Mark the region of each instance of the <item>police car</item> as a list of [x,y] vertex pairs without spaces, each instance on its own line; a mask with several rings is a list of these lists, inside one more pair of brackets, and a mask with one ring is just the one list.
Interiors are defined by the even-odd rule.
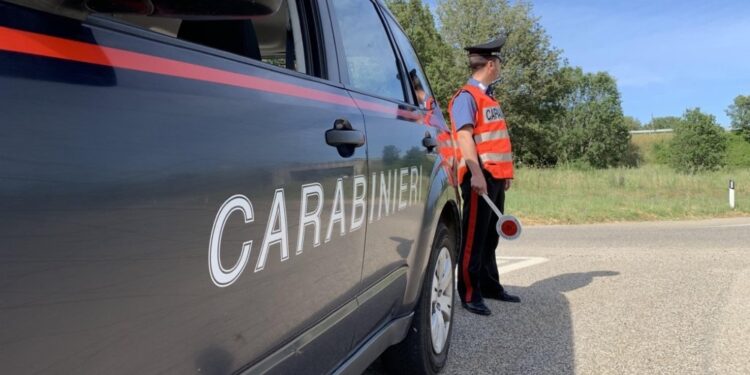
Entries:
[[379,1],[359,0],[0,0],[0,361],[4,374],[151,374],[360,373],[380,356],[394,372],[435,374],[444,366],[449,349],[454,308],[453,270],[459,238],[459,206],[446,123],[432,99],[429,85],[412,47],[391,13]]

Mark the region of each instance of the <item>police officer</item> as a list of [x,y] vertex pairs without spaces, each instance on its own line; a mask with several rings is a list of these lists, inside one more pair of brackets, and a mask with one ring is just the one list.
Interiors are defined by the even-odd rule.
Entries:
[[500,53],[506,38],[501,37],[487,43],[467,48],[472,77],[454,96],[449,105],[453,136],[458,145],[458,179],[463,199],[463,232],[461,249],[458,261],[458,290],[464,308],[473,313],[490,316],[491,312],[484,302],[484,298],[510,302],[521,302],[519,297],[508,294],[500,283],[495,253],[499,238],[495,228],[498,219],[481,195],[486,194],[504,212],[505,191],[510,188],[513,175],[513,165],[511,145],[503,113],[498,102],[490,95],[489,86],[499,77],[502,60]]

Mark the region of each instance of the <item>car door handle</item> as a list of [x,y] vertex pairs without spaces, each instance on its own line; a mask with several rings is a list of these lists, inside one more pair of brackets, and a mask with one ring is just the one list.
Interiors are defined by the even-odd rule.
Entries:
[[427,148],[430,152],[435,148],[437,147],[437,142],[435,138],[434,138],[429,134],[427,134],[422,140],[422,145]]
[[331,129],[326,131],[325,135],[326,141],[328,145],[336,147],[341,146],[347,146],[362,147],[365,143],[365,136],[363,132],[358,130],[345,130]]

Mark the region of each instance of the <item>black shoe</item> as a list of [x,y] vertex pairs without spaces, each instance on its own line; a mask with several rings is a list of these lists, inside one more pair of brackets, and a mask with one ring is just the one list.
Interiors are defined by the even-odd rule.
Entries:
[[491,310],[482,302],[484,301],[479,301],[475,302],[467,303],[462,303],[462,306],[467,310],[473,313],[488,316],[486,315],[491,315]]
[[498,300],[506,302],[519,303],[521,302],[521,299],[517,296],[511,295],[506,292],[504,290],[500,292],[490,293],[482,293],[482,296],[485,298]]

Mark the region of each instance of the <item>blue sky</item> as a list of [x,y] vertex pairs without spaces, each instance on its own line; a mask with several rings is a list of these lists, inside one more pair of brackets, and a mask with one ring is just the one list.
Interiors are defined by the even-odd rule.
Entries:
[[725,111],[737,94],[750,95],[750,1],[742,0],[697,1],[693,0],[534,0],[533,11],[549,35],[554,46],[563,50],[564,56],[572,66],[580,66],[586,71],[607,71],[617,79],[621,94],[624,113],[637,118],[646,124],[653,116],[680,116],[686,108],[700,107],[702,111],[715,115],[719,123],[725,126],[730,125]]

